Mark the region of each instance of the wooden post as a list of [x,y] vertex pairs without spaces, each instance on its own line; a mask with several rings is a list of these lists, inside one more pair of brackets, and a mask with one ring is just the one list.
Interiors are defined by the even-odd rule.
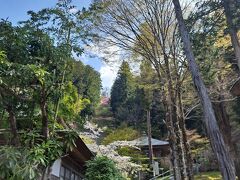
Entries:
[[148,108],[147,113],[147,122],[148,136],[149,153],[149,163],[152,167],[153,163],[153,152],[151,138],[152,138],[151,127],[150,115],[150,111]]

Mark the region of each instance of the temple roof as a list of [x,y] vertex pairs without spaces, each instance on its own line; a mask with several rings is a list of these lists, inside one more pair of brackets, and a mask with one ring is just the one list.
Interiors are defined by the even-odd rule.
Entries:
[[[135,144],[137,146],[147,146],[149,145],[148,141],[148,137],[147,136],[143,136],[139,138],[132,141],[134,145]],[[169,142],[168,141],[164,141],[152,138],[151,139],[152,146],[158,146],[169,145]]]

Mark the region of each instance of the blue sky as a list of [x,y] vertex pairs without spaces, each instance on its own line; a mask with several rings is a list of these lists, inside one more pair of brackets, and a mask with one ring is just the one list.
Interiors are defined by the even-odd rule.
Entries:
[[[0,11],[0,17],[5,19],[6,18],[8,17],[11,22],[15,23],[22,20],[26,20],[28,18],[27,13],[28,10],[38,11],[39,10],[44,9],[42,8],[52,7],[56,4],[57,0],[0,0],[1,4]],[[74,5],[75,5],[80,8],[89,6],[91,2],[91,0],[73,0]]]
[[[9,18],[7,19],[12,22],[15,25],[17,25],[17,22],[21,21],[29,19],[28,18],[27,11],[31,10],[36,11],[38,11],[44,8],[52,7],[56,4],[57,0],[0,0],[1,5],[0,10],[0,18],[3,19]],[[96,69],[96,70],[100,72],[102,80],[103,87],[111,87],[112,84],[116,75],[116,68],[114,69],[101,61],[100,58],[94,57],[96,58],[91,58],[84,54],[80,58],[84,63],[89,65]],[[78,8],[87,7],[91,4],[91,0],[73,0],[73,4],[77,6]]]

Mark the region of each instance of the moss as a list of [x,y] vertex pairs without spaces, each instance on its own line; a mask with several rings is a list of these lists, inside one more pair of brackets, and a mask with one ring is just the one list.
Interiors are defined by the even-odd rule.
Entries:
[[214,171],[212,172],[206,172],[200,173],[200,174],[195,176],[195,180],[221,180],[222,178],[220,172]]
[[80,135],[82,136],[80,136],[84,143],[87,144],[93,144],[95,141],[92,139],[86,136]]

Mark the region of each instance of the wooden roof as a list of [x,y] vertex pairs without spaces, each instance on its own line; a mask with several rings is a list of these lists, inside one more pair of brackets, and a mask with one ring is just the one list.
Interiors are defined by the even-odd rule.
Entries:
[[[140,147],[144,146],[148,146],[149,145],[148,140],[148,136],[143,136],[139,138],[132,141],[135,145]],[[169,142],[156,139],[152,138],[151,139],[152,146],[164,146],[169,145]]]
[[86,162],[87,161],[91,159],[95,156],[89,149],[80,137],[79,137],[75,140],[76,148],[73,149],[73,151],[69,152],[69,157],[79,164],[80,166],[84,166]]

